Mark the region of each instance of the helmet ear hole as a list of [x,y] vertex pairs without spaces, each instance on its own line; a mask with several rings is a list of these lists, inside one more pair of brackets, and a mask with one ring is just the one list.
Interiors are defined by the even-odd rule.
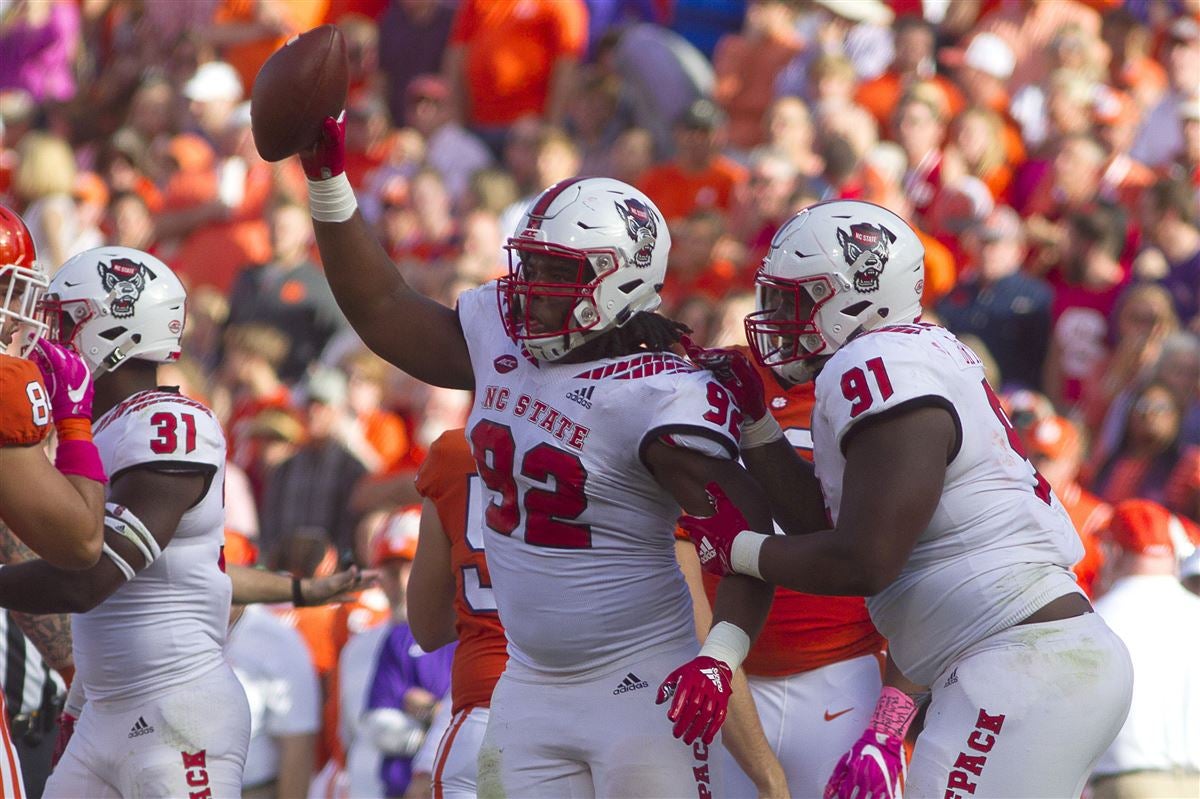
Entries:
[[97,335],[102,338],[109,341],[115,340],[126,332],[127,328],[121,326],[106,329]]
[[864,300],[847,307],[841,310],[841,314],[851,317],[857,317],[872,304],[868,301]]
[[621,292],[625,294],[629,294],[642,285],[644,281],[637,279],[622,284],[618,287]]

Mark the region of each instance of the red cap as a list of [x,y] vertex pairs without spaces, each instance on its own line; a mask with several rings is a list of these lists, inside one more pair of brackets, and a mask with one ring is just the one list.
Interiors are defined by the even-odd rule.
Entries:
[[1077,427],[1067,419],[1059,416],[1053,416],[1035,422],[1027,427],[1017,429],[1027,454],[1031,456],[1038,455],[1056,460],[1077,449],[1080,443],[1080,435]]
[[1200,529],[1188,519],[1173,514],[1161,505],[1148,500],[1134,499],[1119,503],[1115,508],[1109,531],[1112,541],[1118,546],[1131,553],[1161,555],[1187,554],[1200,540]]
[[226,527],[223,550],[223,554],[226,564],[238,566],[252,566],[258,561],[258,548],[250,539]]
[[377,567],[388,561],[400,559],[412,561],[415,557],[421,510],[421,505],[414,505],[396,510],[385,519],[372,541],[371,548],[371,567]]

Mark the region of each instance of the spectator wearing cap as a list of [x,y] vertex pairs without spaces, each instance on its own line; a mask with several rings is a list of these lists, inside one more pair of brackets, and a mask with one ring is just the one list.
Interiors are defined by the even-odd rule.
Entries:
[[317,27],[324,19],[330,0],[285,0],[281,2],[246,2],[242,0],[219,0],[211,23],[202,30],[201,40],[221,49],[226,60],[234,67],[243,85],[250,86],[264,62],[292,36]]
[[[867,109],[876,119],[880,126],[886,126],[893,117],[898,103],[910,86],[927,81],[943,92],[946,106],[950,114],[957,114],[964,106],[963,95],[953,81],[937,73],[935,57],[936,30],[933,25],[920,16],[908,15],[898,18],[893,26],[895,38],[895,56],[889,68],[881,75],[860,85],[855,94],[855,102]],[[974,57],[968,47],[968,55]]]
[[1014,101],[1007,87],[1015,65],[1013,53],[1006,41],[992,33],[982,33],[973,37],[964,50],[950,49],[942,51],[942,58],[952,69],[954,78],[963,95],[963,106],[987,109],[999,115],[1003,121],[1002,136],[1003,149],[1007,162],[1014,167],[1024,161],[1027,152],[1020,125],[1010,112]]
[[1127,645],[1134,673],[1130,711],[1122,729],[1094,769],[1091,786],[1095,799],[1119,799],[1125,797],[1179,797],[1200,795],[1200,679],[1200,600],[1179,583],[1177,559],[1200,542],[1200,530],[1152,502],[1134,500],[1117,504],[1108,533],[1113,549],[1105,570],[1110,582],[1109,590],[1095,603],[1095,609]]
[[368,470],[342,441],[348,417],[346,378],[335,369],[321,369],[311,372],[304,385],[307,438],[293,455],[266,474],[260,516],[261,522],[260,539],[269,564],[277,567],[292,547],[292,538],[311,537],[323,546],[331,545],[340,562],[354,557],[354,533],[359,517],[347,507],[347,500],[355,484]]
[[735,188],[746,181],[747,174],[745,169],[719,153],[723,114],[717,105],[707,98],[694,102],[676,121],[674,131],[676,157],[652,168],[642,177],[639,186],[655,203],[668,221],[683,218],[700,208],[712,208],[726,211],[730,206]]
[[420,748],[438,705],[447,697],[456,642],[427,653],[416,642],[405,616],[405,595],[417,545],[414,527],[422,512],[418,507],[403,509],[384,525],[372,544],[373,558],[381,572],[380,581],[393,610],[392,620],[380,649],[368,695],[366,712],[362,717],[358,733],[383,755],[380,773],[385,789],[384,796],[394,797],[403,796],[413,776],[412,760]]
[[1137,209],[1146,243],[1160,251],[1166,263],[1166,272],[1160,281],[1170,292],[1181,322],[1200,332],[1200,224],[1195,190],[1185,180],[1169,179],[1158,182],[1146,191]]
[[379,18],[378,62],[385,81],[385,97],[393,125],[402,125],[408,116],[409,84],[419,76],[437,73],[442,69],[443,58],[449,38],[455,10],[451,5],[435,0],[388,0],[386,9]]
[[463,0],[456,13],[444,62],[458,119],[463,120],[495,150],[499,150],[507,128],[524,115],[540,116],[552,124],[561,124],[577,66],[587,47],[587,10],[582,0],[532,0],[497,2],[490,0]]
[[737,150],[747,151],[763,142],[762,119],[775,96],[774,87],[776,76],[803,48],[796,31],[797,9],[793,0],[753,0],[748,4],[742,31],[721,37],[712,59],[716,80],[713,96],[728,116],[728,144]]
[[1088,35],[1098,39],[1101,26],[1101,15],[1082,0],[1056,0],[1052,2],[1038,2],[1034,0],[1020,0],[987,6],[968,36],[986,32],[996,34],[1008,44],[1014,56],[1014,69],[1009,87],[1041,84],[1051,70],[1050,51],[1054,39],[1064,27],[1074,26]]
[[279,378],[290,383],[301,377],[308,365],[318,357],[328,342],[346,323],[320,269],[312,260],[312,230],[307,209],[293,203],[282,202],[268,212],[272,257],[267,263],[245,269],[237,276],[230,294],[227,326],[251,323],[271,326],[284,333],[289,342],[289,349],[278,369]]
[[450,93],[448,84],[439,75],[419,75],[410,82],[405,92],[404,122],[422,135],[426,142],[426,163],[440,174],[455,204],[460,201],[474,173],[491,165],[493,161],[490,151],[479,139],[453,120],[449,103]]
[[189,110],[195,129],[203,135],[215,146],[228,126],[235,109],[244,97],[244,82],[232,65],[221,61],[209,61],[200,65],[182,89],[182,94],[189,102]]
[[1112,515],[1112,506],[1082,487],[1078,479],[1087,447],[1084,435],[1079,427],[1064,417],[1050,415],[1039,418],[1028,412],[1012,413],[1012,422],[1030,462],[1048,482],[1069,516],[1084,546],[1084,557],[1072,567],[1078,583],[1088,596],[1095,596],[1104,557],[1100,535],[1107,528]]
[[1161,167],[1171,162],[1184,147],[1180,110],[1185,105],[1200,98],[1200,22],[1193,16],[1181,16],[1171,24],[1163,51],[1168,73],[1169,87],[1157,104],[1146,113],[1131,152],[1133,158],[1153,168]]
[[936,305],[936,311],[943,324],[954,333],[976,335],[981,339],[995,358],[1005,385],[1034,388],[1040,385],[1042,363],[1046,354],[1050,327],[1053,292],[1044,281],[1020,271],[1024,256],[1024,242],[1019,218],[1011,208],[1001,205],[973,230],[967,232],[968,250],[974,263],[973,272]]
[[3,22],[0,26],[0,91],[15,89],[26,91],[39,103],[50,101],[68,101],[74,98],[76,90],[73,63],[81,41],[81,13],[78,5],[70,0],[50,0],[42,2],[18,2],[5,8]]
[[1141,117],[1141,112],[1130,95],[1103,85],[1097,87],[1093,97],[1092,112],[1097,138],[1108,151],[1108,161],[1101,178],[1099,196],[1107,202],[1119,204],[1127,208],[1136,208],[1145,189],[1157,181],[1154,171],[1137,161],[1129,154]]

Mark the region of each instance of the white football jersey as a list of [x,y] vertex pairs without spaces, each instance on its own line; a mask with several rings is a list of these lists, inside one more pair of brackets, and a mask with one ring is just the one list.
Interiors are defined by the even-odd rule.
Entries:
[[1047,483],[1020,452],[1019,442],[986,380],[980,358],[942,327],[926,324],[890,326],[853,339],[830,359],[817,378],[813,427],[815,468],[830,512],[836,524],[840,508],[844,467],[843,441],[856,424],[907,403],[927,403],[945,408],[954,418],[960,441],[946,472],[943,493],[930,524],[920,536],[899,578],[866,602],[873,622],[887,639],[894,659],[909,679],[927,685],[956,654],[969,645],[1028,616],[1047,601],[1079,590],[1069,569],[1082,555],[1082,546],[1065,511]]
[[659,437],[722,459],[736,458],[739,415],[727,392],[708,375],[671,353],[643,353],[576,364],[537,363],[505,334],[499,315],[494,283],[461,295],[458,310],[473,365],[477,393],[466,429],[483,487],[486,547],[496,603],[508,637],[510,658],[545,674],[575,676],[608,668],[631,655],[678,648],[695,640],[690,597],[674,555],[674,531],[681,507],[650,473],[643,459],[646,448]]
[[137,393],[106,413],[94,426],[94,439],[111,481],[132,468],[205,473],[209,481],[204,496],[182,516],[174,536],[159,558],[92,610],[72,617],[75,663],[88,700],[144,696],[168,690],[222,664],[232,588],[219,563],[223,541],[224,512],[222,492],[226,446],[222,429],[208,407],[171,391],[156,390]]

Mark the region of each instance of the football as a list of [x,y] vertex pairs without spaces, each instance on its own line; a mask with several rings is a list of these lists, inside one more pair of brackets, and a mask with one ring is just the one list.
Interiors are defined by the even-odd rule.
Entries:
[[251,118],[253,138],[259,154],[268,162],[279,161],[313,145],[319,137],[323,120],[328,116],[337,116],[344,108],[348,91],[348,65],[345,38],[339,29],[332,25],[324,25],[292,38],[266,61],[256,75],[251,94]]

